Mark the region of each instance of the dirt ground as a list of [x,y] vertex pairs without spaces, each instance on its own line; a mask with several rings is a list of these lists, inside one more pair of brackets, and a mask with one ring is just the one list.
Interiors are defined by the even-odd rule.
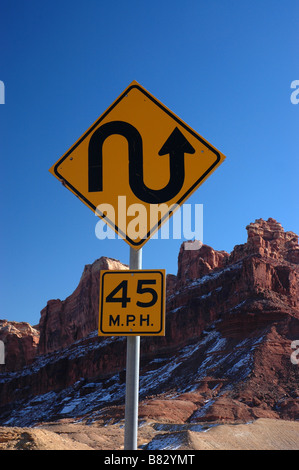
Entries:
[[[140,449],[151,450],[175,449],[190,450],[299,450],[299,422],[267,419],[259,419],[251,423],[245,424],[227,424],[214,426],[200,431],[192,425],[168,426],[167,430],[159,423],[145,421],[140,424],[138,432],[138,444]],[[57,423],[49,423],[38,427],[32,428],[0,427],[0,450],[123,450],[124,432],[123,423],[113,424],[104,426],[97,423],[89,425],[80,423],[76,424],[62,421]]]

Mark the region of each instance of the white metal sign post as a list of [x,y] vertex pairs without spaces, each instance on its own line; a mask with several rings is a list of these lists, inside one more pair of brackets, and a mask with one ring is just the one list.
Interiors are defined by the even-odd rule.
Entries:
[[[127,336],[127,348],[126,371],[126,386],[125,409],[125,426],[124,449],[127,450],[137,450],[138,413],[139,376],[140,346],[140,336]],[[142,269],[142,247],[137,251],[130,246],[130,270],[135,269]]]

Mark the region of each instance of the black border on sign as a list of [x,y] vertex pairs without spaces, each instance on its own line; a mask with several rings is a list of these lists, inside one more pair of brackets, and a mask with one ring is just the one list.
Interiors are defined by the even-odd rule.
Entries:
[[[101,307],[99,313],[99,330],[103,335],[112,336],[147,336],[158,335],[163,330],[164,324],[164,309],[165,294],[164,285],[164,274],[159,270],[125,270],[121,271],[111,271],[105,272],[101,274],[100,293],[100,305]],[[161,315],[160,322],[161,326],[159,330],[157,331],[146,333],[144,331],[124,332],[107,332],[103,331],[102,327],[103,311],[103,297],[104,291],[103,287],[104,283],[104,276],[113,274],[115,275],[119,274],[121,275],[129,273],[130,274],[140,273],[151,274],[160,274],[162,279],[161,286]]]
[[59,173],[58,168],[63,162],[100,123],[118,104],[133,88],[136,88],[180,125],[190,133],[198,140],[207,147],[210,151],[214,153],[216,157],[215,161],[195,183],[183,194],[173,206],[180,205],[211,172],[220,161],[220,153],[207,142],[197,134],[189,127],[161,103],[158,101],[145,90],[137,84],[133,84],[127,89],[120,96],[88,130],[54,166],[54,171],[55,175],[95,212],[104,220],[106,220],[115,231],[119,234],[133,247],[141,247],[150,237],[161,225],[164,220],[170,217],[172,210],[159,219],[157,224],[152,228],[148,232],[144,238],[137,242],[128,237],[123,231],[119,229],[117,225],[108,219],[105,215],[100,213],[93,204]]

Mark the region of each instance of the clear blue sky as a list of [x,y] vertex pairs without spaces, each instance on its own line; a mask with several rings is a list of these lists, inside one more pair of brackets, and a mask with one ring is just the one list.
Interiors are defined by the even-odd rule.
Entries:
[[[291,81],[299,79],[298,45],[299,41],[299,1],[261,0],[154,0],[150,1],[54,0],[0,0],[0,78],[5,84],[5,104],[0,106],[1,198],[1,249],[0,318],[38,324],[41,310],[51,298],[67,298],[77,285],[84,267],[101,256],[113,257],[127,263],[129,259],[129,246],[122,240],[98,240],[95,235],[96,216],[47,171],[132,81],[136,80],[199,133],[227,156],[226,160],[187,202],[204,204],[204,243],[230,252],[236,244],[244,243],[247,237],[245,226],[257,218],[274,217],[286,229],[299,233],[298,194],[299,106],[291,103]],[[143,249],[143,268],[164,268],[171,273],[176,273],[178,252],[182,240],[150,240]]]

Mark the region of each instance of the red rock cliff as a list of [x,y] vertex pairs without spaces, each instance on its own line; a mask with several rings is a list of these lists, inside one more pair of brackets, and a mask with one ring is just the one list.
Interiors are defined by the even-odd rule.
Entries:
[[[292,341],[299,340],[299,255],[298,236],[292,232],[285,232],[279,223],[272,219],[259,219],[247,226],[248,239],[245,244],[236,246],[231,254],[204,245],[198,250],[186,250],[183,243],[178,256],[178,273],[167,277],[166,337],[143,337],[141,341],[141,362],[140,379],[142,387],[141,396],[148,394],[181,393],[184,400],[191,400],[194,414],[187,419],[192,422],[207,420],[246,420],[262,417],[299,419],[298,391],[299,367],[290,360]],[[17,374],[0,374],[0,400],[2,404],[11,403],[11,409],[18,409],[20,423],[31,423],[31,414],[24,418],[23,403],[32,396],[53,392],[52,414],[62,409],[68,392],[78,402],[95,388],[99,390],[84,406],[104,407],[102,396],[109,396],[109,402],[120,400],[118,390],[123,390],[125,361],[125,341],[121,338],[98,338],[96,334],[98,318],[98,283],[100,269],[128,269],[118,261],[102,258],[85,268],[76,291],[64,301],[51,300],[41,313],[39,350],[34,363]],[[41,409],[38,400],[29,402],[28,410]],[[4,406],[0,414],[5,422],[9,407]],[[95,382],[91,387],[83,381]],[[39,413],[35,421],[42,419]]]
[[36,355],[39,341],[39,331],[28,323],[24,322],[9,322],[6,320],[0,320],[0,340],[3,341],[5,348],[5,364],[0,365],[0,373],[6,371],[13,371],[22,369],[25,366],[32,363]]
[[98,326],[99,288],[99,280],[101,270],[125,270],[129,268],[118,260],[102,257],[92,264],[85,267],[79,283],[76,289],[69,297],[62,301],[58,299],[48,301],[47,305],[41,312],[41,316],[39,324],[39,329],[41,333],[38,349],[38,354],[43,354],[63,348],[71,344],[75,341],[86,336],[92,331],[96,330]]

